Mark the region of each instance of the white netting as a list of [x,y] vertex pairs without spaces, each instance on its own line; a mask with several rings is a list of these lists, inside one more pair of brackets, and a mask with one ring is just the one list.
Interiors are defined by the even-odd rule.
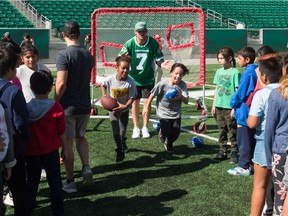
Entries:
[[[134,36],[134,27],[137,22],[144,21],[147,23],[148,35],[156,37],[162,48],[165,60],[171,60],[171,62],[179,61],[187,66],[190,72],[184,79],[190,87],[196,84],[203,84],[204,80],[205,57],[204,40],[204,15],[200,9],[190,8],[112,8],[106,9],[97,9],[92,15],[91,25],[92,35],[92,53],[96,58],[96,63],[95,71],[97,75],[103,77],[115,72],[115,69],[112,67],[115,62],[115,58],[118,54],[123,44],[129,39]],[[168,76],[169,72],[164,70],[163,76]]]

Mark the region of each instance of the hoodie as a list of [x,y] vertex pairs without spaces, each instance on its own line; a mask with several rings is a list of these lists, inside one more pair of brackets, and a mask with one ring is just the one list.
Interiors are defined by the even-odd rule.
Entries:
[[59,136],[65,133],[65,116],[64,111],[62,107],[59,102],[49,99],[33,99],[27,104],[29,115],[29,124],[31,132],[31,139],[28,143],[26,147],[26,156],[38,155],[42,155],[50,153],[59,149],[62,145],[61,141]]
[[239,86],[237,91],[234,94],[230,102],[230,106],[234,109],[234,116],[237,121],[238,124],[245,126],[247,126],[247,121],[246,123],[249,113],[249,108],[247,104],[246,103],[249,97],[253,92],[255,88],[257,80],[257,76],[255,70],[258,66],[254,64],[249,64],[245,69],[242,74],[240,80]]

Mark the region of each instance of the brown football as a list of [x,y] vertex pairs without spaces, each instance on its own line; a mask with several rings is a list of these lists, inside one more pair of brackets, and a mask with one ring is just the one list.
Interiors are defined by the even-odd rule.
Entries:
[[103,108],[109,111],[111,111],[115,108],[118,107],[118,103],[117,103],[116,99],[115,99],[110,96],[102,96],[101,99],[101,103]]

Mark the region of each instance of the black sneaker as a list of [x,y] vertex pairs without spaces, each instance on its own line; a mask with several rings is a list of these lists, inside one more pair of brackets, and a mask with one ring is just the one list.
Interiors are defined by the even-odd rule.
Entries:
[[161,130],[160,128],[158,135],[158,138],[159,142],[164,143],[165,141],[165,137],[162,135]]
[[221,161],[227,159],[227,153],[222,150],[220,150],[217,155],[212,159],[216,161]]
[[117,149],[115,150],[116,152],[116,162],[122,162],[124,160],[125,156],[125,154],[123,150],[119,150]]
[[237,151],[232,151],[230,157],[230,164],[234,164],[238,163]]
[[166,142],[164,142],[164,146],[165,150],[169,153],[173,153],[173,148],[170,144],[169,146]]

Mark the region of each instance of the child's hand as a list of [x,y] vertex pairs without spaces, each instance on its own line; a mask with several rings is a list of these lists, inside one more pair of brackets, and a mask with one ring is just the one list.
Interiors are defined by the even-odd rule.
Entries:
[[211,113],[211,114],[213,117],[216,113],[216,107],[214,106],[212,106]]
[[118,107],[115,108],[111,111],[115,111],[113,112],[117,111],[122,110],[127,108],[127,106],[118,102],[116,103],[118,103]]
[[171,69],[172,65],[169,60],[165,60],[161,65],[161,69],[162,68],[169,70]]
[[234,109],[232,109],[230,113],[231,120],[232,119],[234,119]]
[[61,155],[61,159],[62,157],[63,161],[67,160],[67,153],[66,149],[62,148]]

